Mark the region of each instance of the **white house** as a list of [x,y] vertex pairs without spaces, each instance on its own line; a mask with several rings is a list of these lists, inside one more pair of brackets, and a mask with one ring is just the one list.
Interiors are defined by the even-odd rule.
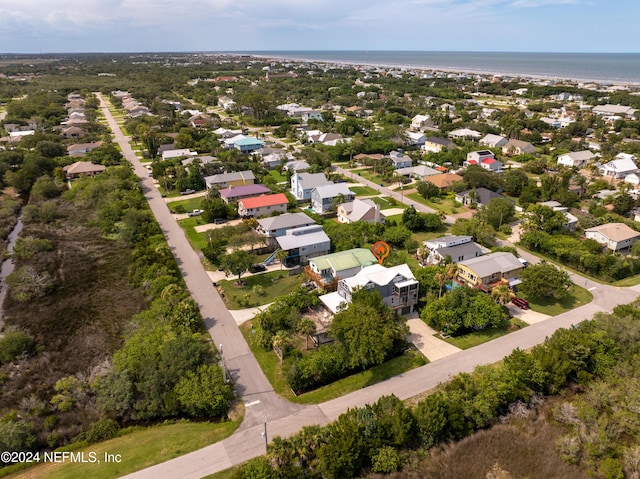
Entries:
[[330,239],[323,230],[321,225],[312,225],[288,230],[285,235],[279,236],[275,238],[280,249],[288,253],[283,262],[286,267],[292,267],[307,264],[311,258],[328,254],[330,251]]
[[331,183],[331,184],[319,186],[313,189],[311,193],[311,206],[314,211],[319,214],[323,214],[331,209],[336,199],[341,198],[343,202],[349,202],[355,200],[355,195],[348,187],[345,183],[339,183],[335,184]]
[[369,199],[356,199],[351,202],[349,202],[338,205],[337,214],[338,220],[343,223],[352,223],[356,221],[362,221],[373,224],[380,223],[384,223],[385,219],[380,212],[380,205]]
[[636,172],[638,168],[633,160],[627,158],[623,159],[617,159],[605,164],[600,166],[599,168],[601,175],[619,179],[623,178],[629,174]]
[[423,133],[419,132],[406,131],[405,134],[407,140],[407,144],[411,146],[416,146],[420,147],[425,144],[426,138]]
[[593,239],[613,251],[617,251],[629,248],[640,238],[640,233],[623,223],[609,223],[591,228],[585,230],[585,236],[589,239]]
[[430,119],[430,115],[424,115],[418,114],[413,117],[411,123],[411,128],[416,130],[420,130],[421,129],[427,125]]
[[402,150],[392,150],[388,156],[391,160],[395,169],[406,168],[412,166],[412,159],[408,156],[404,154]]
[[583,150],[585,151],[572,152],[561,155],[558,157],[557,162],[558,165],[565,166],[571,168],[575,167],[580,168],[584,166],[596,156],[592,152],[588,150]]
[[363,268],[355,275],[339,281],[337,291],[324,295],[319,298],[326,308],[335,314],[351,302],[352,294],[355,289],[376,290],[381,294],[384,304],[402,314],[410,314],[418,301],[419,283],[407,265],[403,264],[388,268],[379,264],[374,264]]
[[492,151],[488,150],[478,150],[480,151],[475,151],[467,153],[467,163],[474,161],[470,164],[479,164],[482,160],[487,159],[495,159],[495,155]]
[[462,128],[464,129],[459,129],[451,131],[448,135],[453,138],[460,139],[468,138],[477,139],[483,135],[479,132],[468,128]]
[[479,143],[484,146],[492,148],[502,147],[502,146],[507,144],[508,140],[504,137],[499,135],[492,134],[488,134],[480,140]]
[[300,173],[296,172],[291,177],[291,194],[299,201],[307,201],[311,199],[312,190],[319,186],[334,184],[327,179],[324,173],[318,173],[314,174],[308,173]]

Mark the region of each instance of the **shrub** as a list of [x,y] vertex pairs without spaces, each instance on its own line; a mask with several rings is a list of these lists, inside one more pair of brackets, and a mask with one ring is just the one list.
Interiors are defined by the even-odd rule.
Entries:
[[36,354],[36,344],[34,339],[29,335],[21,331],[8,331],[0,340],[0,364],[6,363],[18,358],[31,356]]
[[377,450],[377,451],[372,457],[372,468],[373,472],[384,473],[391,473],[397,471],[402,464],[402,460],[398,452],[394,447],[386,446]]
[[102,441],[115,437],[119,429],[119,426],[117,422],[111,419],[104,418],[97,421],[92,424],[86,434],[86,440],[91,443]]

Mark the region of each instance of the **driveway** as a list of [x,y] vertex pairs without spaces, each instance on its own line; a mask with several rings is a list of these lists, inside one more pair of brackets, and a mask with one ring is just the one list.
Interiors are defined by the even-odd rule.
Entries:
[[435,337],[436,332],[419,318],[416,313],[416,316],[407,320],[407,325],[409,326],[411,333],[408,340],[431,362],[433,362],[461,351],[462,350],[442,340]]

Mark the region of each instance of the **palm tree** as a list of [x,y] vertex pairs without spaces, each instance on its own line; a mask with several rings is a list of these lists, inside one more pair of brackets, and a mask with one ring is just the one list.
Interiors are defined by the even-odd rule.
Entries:
[[456,276],[458,271],[458,267],[456,263],[448,263],[445,267],[445,275],[447,280],[451,280],[455,279]]
[[284,330],[279,330],[274,336],[272,340],[272,346],[274,350],[279,357],[281,366],[282,365],[285,353],[288,348],[290,344],[290,340],[289,333]]
[[308,342],[309,336],[316,332],[316,326],[314,322],[308,317],[304,317],[297,322],[296,328],[296,332],[305,336],[306,344],[306,348],[308,351]]
[[492,299],[493,299],[500,304],[503,305],[507,304],[515,295],[512,291],[507,284],[500,284],[492,289],[491,294]]
[[284,260],[288,255],[288,251],[284,250],[281,249],[276,252],[276,258],[280,263],[281,267],[281,271],[283,266]]
[[436,273],[434,276],[435,281],[439,284],[439,298],[441,297],[442,293],[442,289],[447,280],[446,274],[444,273]]

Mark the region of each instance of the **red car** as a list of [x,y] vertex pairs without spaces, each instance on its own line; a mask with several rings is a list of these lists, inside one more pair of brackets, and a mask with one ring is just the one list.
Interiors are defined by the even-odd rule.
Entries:
[[524,310],[529,309],[529,302],[521,298],[513,297],[515,298],[512,298],[511,302],[518,307]]

